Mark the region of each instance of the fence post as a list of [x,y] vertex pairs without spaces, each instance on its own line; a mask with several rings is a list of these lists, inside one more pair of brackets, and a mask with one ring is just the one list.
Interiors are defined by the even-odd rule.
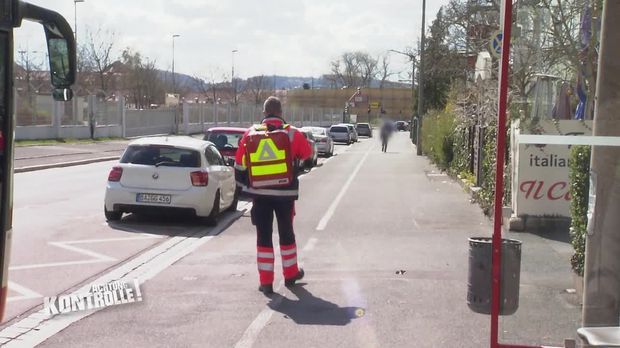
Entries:
[[189,130],[189,117],[190,107],[191,105],[186,102],[182,102],[182,113],[183,125],[184,133],[185,135],[189,135],[190,131]]
[[62,118],[61,114],[61,110],[60,110],[62,106],[61,102],[55,101],[53,101],[52,125],[53,133],[57,139],[60,138],[60,132],[61,118]]
[[118,102],[117,106],[118,110],[121,120],[122,137],[126,139],[126,118],[125,101],[124,97],[121,96],[121,97]]
[[88,122],[90,134],[90,138],[93,139],[95,138],[95,132],[97,124],[96,115],[97,110],[96,107],[96,96],[92,95],[88,95],[87,97],[88,113]]

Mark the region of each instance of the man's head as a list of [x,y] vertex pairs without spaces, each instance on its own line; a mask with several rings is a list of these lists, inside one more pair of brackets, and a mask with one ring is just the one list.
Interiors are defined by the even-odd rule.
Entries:
[[282,115],[282,108],[280,100],[276,97],[272,96],[269,96],[264,103],[263,113],[266,117],[267,116],[271,115],[281,117]]

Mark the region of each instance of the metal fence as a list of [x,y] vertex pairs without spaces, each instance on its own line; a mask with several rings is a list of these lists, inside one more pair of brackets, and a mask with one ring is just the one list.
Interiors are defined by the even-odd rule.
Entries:
[[[237,126],[246,127],[259,122],[263,117],[261,105],[248,104],[230,105],[184,103],[176,108],[165,108],[140,110],[126,109],[123,101],[108,101],[99,99],[95,96],[81,97],[69,102],[57,102],[52,100],[51,96],[23,95],[16,93],[16,106],[15,114],[17,122],[16,139],[86,138],[91,137],[133,137],[160,134],[192,134],[201,133],[213,126]],[[320,126],[325,127],[342,121],[342,110],[335,108],[316,108],[290,107],[285,109],[284,118],[290,123],[296,126]]]

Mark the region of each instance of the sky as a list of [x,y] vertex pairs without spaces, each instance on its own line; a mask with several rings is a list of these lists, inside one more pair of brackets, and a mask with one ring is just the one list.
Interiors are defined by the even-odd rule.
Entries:
[[[87,32],[95,32],[99,29],[115,32],[115,54],[128,47],[154,60],[160,69],[170,70],[172,65],[172,35],[176,34],[174,54],[176,72],[207,78],[230,77],[234,58],[235,76],[243,78],[259,75],[313,76],[317,77],[330,71],[330,62],[346,51],[363,50],[375,56],[386,54],[389,49],[402,50],[414,46],[419,39],[422,13],[422,0],[337,0],[93,0],[77,3],[77,42],[85,42]],[[44,60],[44,35],[41,25],[24,21],[22,27],[15,30],[15,50],[28,50],[35,59]],[[29,0],[28,2],[57,11],[74,27],[74,0]],[[392,79],[405,79],[411,68],[405,56],[390,53],[391,70],[398,73]],[[427,1],[426,25],[430,25],[440,7],[447,4],[448,0]]]

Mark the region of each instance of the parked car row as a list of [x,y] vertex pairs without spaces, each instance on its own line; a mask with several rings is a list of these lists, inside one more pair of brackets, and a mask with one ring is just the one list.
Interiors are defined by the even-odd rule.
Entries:
[[363,136],[372,137],[372,126],[367,123],[359,123],[355,125],[351,124],[343,123],[341,124],[337,124],[330,127],[328,132],[333,141],[346,143],[348,145],[355,142],[359,142],[359,136]]
[[[248,129],[237,127],[213,127],[206,132],[203,139],[181,136],[146,137],[132,141],[124,152],[119,162],[109,172],[104,201],[104,215],[108,221],[119,221],[125,213],[162,212],[171,212],[184,213],[203,218],[210,224],[214,224],[220,212],[227,210],[236,211],[240,192],[236,184],[233,166],[239,142]],[[307,127],[299,129],[312,147],[312,156],[303,164],[307,169],[316,166],[319,154],[330,156],[334,154],[334,142],[325,128],[317,127]],[[348,126],[343,126],[346,132],[349,132]]]

